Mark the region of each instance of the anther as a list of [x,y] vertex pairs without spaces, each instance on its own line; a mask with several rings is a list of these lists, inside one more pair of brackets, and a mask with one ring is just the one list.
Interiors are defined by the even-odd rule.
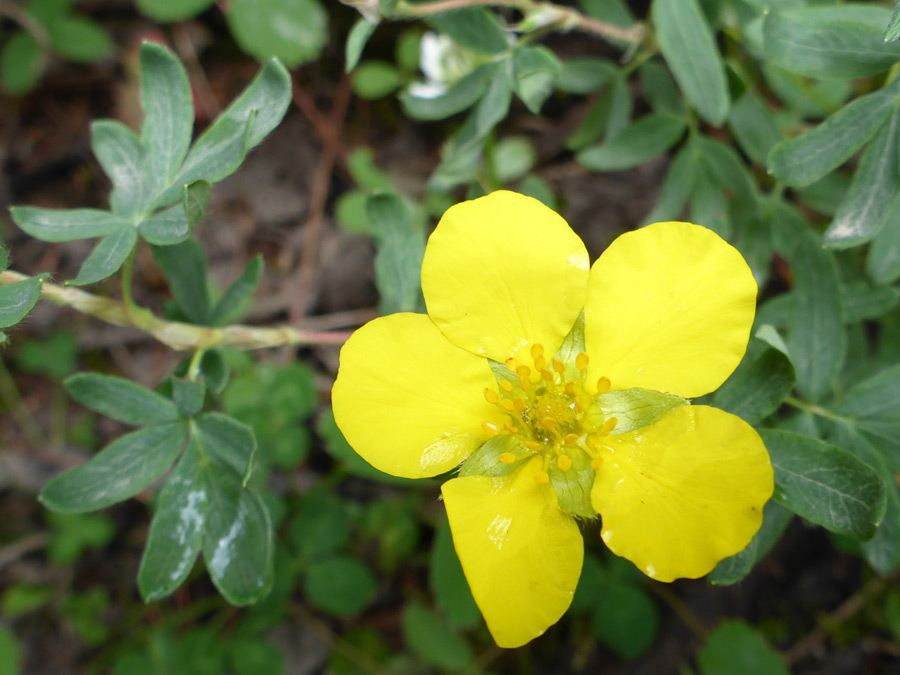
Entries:
[[557,463],[559,470],[563,472],[567,472],[572,466],[572,459],[567,455],[560,455],[557,459]]
[[554,432],[558,426],[558,422],[553,418],[549,417],[545,417],[540,420],[541,425],[548,431]]
[[576,368],[580,371],[584,370],[587,368],[589,361],[589,356],[584,352],[582,352],[577,355],[575,362]]
[[516,374],[522,379],[527,380],[531,374],[531,370],[528,366],[522,365],[517,367]]
[[511,453],[507,452],[499,455],[499,460],[506,465],[510,465],[514,463],[517,459],[515,455]]
[[511,357],[506,360],[505,364],[508,370],[515,373],[518,367],[518,362],[513,358]]
[[597,386],[597,394],[600,395],[607,393],[610,389],[611,385],[610,379],[604,376],[598,379]]
[[553,370],[560,374],[564,374],[565,370],[565,366],[562,361],[554,357],[551,362]]
[[513,400],[514,411],[520,414],[524,413],[526,406],[526,401],[522,398],[517,398]]
[[604,424],[602,428],[603,433],[607,434],[614,430],[616,426],[618,421],[616,417],[610,417]]
[[540,443],[532,440],[528,440],[530,441],[524,441],[524,443],[528,448],[532,450],[536,450],[540,449],[541,445]]
[[522,390],[526,392],[529,390],[530,384],[529,380],[525,377],[520,377],[519,383]]
[[577,443],[579,436],[574,433],[569,433],[564,439],[564,443],[567,445],[573,445]]
[[530,351],[532,359],[536,359],[542,356],[544,352],[544,347],[540,344],[535,344],[531,347]]
[[547,359],[543,356],[539,356],[534,359],[534,364],[537,370],[542,370],[546,368],[547,364]]
[[565,384],[565,392],[570,395],[574,394],[575,388],[575,383],[572,381],[567,381]]
[[507,380],[500,380],[499,383],[500,388],[504,390],[505,392],[510,393],[513,391],[513,384]]
[[504,429],[509,433],[514,436],[516,436],[519,434],[519,430],[508,422],[507,422],[505,423],[504,424]]
[[594,471],[598,471],[603,463],[603,458],[598,456],[593,458],[591,462],[591,467]]
[[553,382],[554,378],[553,374],[549,369],[544,368],[540,371],[543,379],[548,382]]
[[542,471],[535,474],[534,477],[535,480],[538,484],[545,485],[549,483],[549,476],[547,472]]
[[497,404],[500,400],[499,394],[495,391],[489,388],[484,388],[484,397],[488,403]]
[[580,414],[580,413],[584,412],[584,407],[582,402],[580,399],[576,399],[575,404],[575,408],[576,412]]
[[514,410],[514,406],[513,402],[509,399],[503,399],[500,403],[501,407],[503,407],[506,411],[511,412]]
[[484,432],[488,435],[492,437],[497,437],[500,433],[500,429],[493,423],[489,422],[485,422],[481,425]]

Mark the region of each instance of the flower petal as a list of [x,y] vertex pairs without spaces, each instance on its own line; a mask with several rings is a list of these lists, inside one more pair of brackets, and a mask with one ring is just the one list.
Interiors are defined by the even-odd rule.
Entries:
[[683,397],[697,397],[717,389],[737,367],[746,350],[755,311],[757,285],[748,266],[739,252],[710,230],[690,223],[664,222],[619,236],[592,267],[585,313],[586,352],[590,355],[589,382],[595,382],[603,375],[610,379],[614,389],[641,388],[676,394]]
[[773,472],[766,448],[756,431],[740,418],[715,408],[703,406],[683,406],[666,413],[659,421],[633,432],[604,439],[603,462],[597,473],[591,494],[592,505],[602,517],[604,542],[615,554],[628,559],[651,578],[667,582],[679,578],[698,578],[710,572],[719,561],[744,549],[762,524],[763,506],[773,493]]
[[484,400],[485,387],[496,389],[496,382],[485,359],[474,356],[450,343],[426,315],[399,313],[373,320],[355,332],[341,350],[339,372],[331,394],[336,423],[353,449],[374,467],[392,475],[410,478],[434,476],[452,469],[489,438],[480,426],[489,420],[500,426],[507,419],[500,409]]
[[530,344],[541,344],[552,356],[572,327],[584,304],[589,270],[589,258],[583,243],[560,216],[535,199],[507,191],[498,191],[484,197],[452,206],[444,215],[428,242],[422,268],[422,288],[429,314],[444,334],[457,345],[474,353],[502,362],[511,356],[522,354]]
[[541,458],[535,458],[509,478],[504,479],[475,476],[453,479],[442,487],[455,547],[474,597],[498,646],[508,648],[518,647],[541,635],[562,616],[571,603],[583,563],[583,540],[575,520],[559,511],[555,494],[550,486],[538,484],[533,477],[541,468]]

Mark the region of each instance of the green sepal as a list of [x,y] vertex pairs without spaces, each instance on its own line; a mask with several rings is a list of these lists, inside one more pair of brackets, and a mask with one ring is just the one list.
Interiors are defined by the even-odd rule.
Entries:
[[571,466],[566,472],[559,469],[557,461],[550,461],[548,471],[551,484],[557,496],[560,510],[570,515],[593,520],[598,515],[592,506],[590,496],[595,476],[595,472],[591,465],[591,458],[581,449],[576,446],[566,447],[567,454],[573,462]]
[[611,435],[620,435],[650,425],[671,409],[688,404],[689,401],[680,397],[644,389],[629,389],[609,392],[598,397],[586,411],[584,421],[588,427],[600,428],[610,418],[618,419],[615,428],[611,431]]
[[[499,477],[509,476],[526,462],[533,454],[514,436],[504,434],[487,441],[470,456],[461,467],[459,473],[460,477],[472,476]],[[505,464],[498,458],[505,453],[516,455],[519,459],[511,464]]]
[[575,381],[580,377],[580,373],[575,367],[575,360],[579,354],[585,352],[584,321],[584,311],[582,310],[569,333],[565,338],[562,344],[554,357],[560,360],[565,366],[565,375],[566,379]]

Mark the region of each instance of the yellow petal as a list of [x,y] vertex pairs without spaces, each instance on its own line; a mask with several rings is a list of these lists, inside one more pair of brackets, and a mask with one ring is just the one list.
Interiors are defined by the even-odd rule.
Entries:
[[552,487],[537,482],[533,476],[541,470],[541,458],[535,458],[506,479],[471,476],[449,480],[442,488],[455,547],[474,597],[498,646],[508,648],[518,647],[541,635],[562,616],[571,603],[581,570],[583,558],[583,541],[575,520],[559,511]]
[[429,314],[444,334],[460,347],[501,362],[514,355],[523,363],[531,363],[529,345],[541,344],[548,355],[553,355],[572,327],[583,306],[589,272],[589,258],[583,243],[560,216],[535,199],[507,191],[499,191],[478,199],[452,206],[444,215],[428,242],[422,268],[422,288]]
[[615,554],[628,559],[653,579],[668,582],[680,577],[697,578],[710,572],[719,561],[744,549],[761,525],[763,506],[773,493],[773,472],[766,448],[756,431],[739,417],[707,406],[684,406],[669,411],[659,421],[634,432],[605,438],[602,459],[591,493],[592,505],[602,517],[602,539]]
[[694,398],[717,389],[737,367],[746,349],[755,311],[757,285],[747,264],[739,252],[708,229],[688,223],[662,222],[622,235],[613,242],[592,267],[585,313],[585,341],[591,359],[587,381],[594,382],[603,375],[610,379],[614,389],[643,388]]
[[341,350],[339,372],[331,394],[336,423],[353,449],[374,467],[392,475],[411,478],[432,476],[451,470],[489,438],[480,426],[487,420],[501,426],[507,418],[498,407],[490,404],[484,398],[484,388],[496,389],[497,385],[487,361],[457,347],[448,341],[426,315],[401,313],[375,319],[355,332]]

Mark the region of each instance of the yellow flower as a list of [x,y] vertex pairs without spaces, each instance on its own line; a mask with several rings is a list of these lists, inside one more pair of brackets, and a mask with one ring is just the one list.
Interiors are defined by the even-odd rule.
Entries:
[[429,240],[422,268],[422,287],[429,315],[399,314],[378,318],[359,329],[344,346],[332,400],[336,422],[352,447],[374,467],[393,475],[412,478],[435,476],[464,465],[442,488],[454,544],[475,599],[498,646],[520,647],[558,621],[571,602],[583,562],[583,542],[576,518],[602,517],[601,537],[612,552],[628,559],[649,576],[660,581],[704,576],[724,558],[743,550],[762,524],[762,507],[774,491],[770,459],[758,434],[740,418],[711,407],[688,405],[686,399],[717,390],[743,358],[754,316],[757,286],[742,255],[711,231],[689,223],[661,222],[617,238],[591,268],[585,246],[561,217],[536,200],[509,192],[496,193],[449,208]]

